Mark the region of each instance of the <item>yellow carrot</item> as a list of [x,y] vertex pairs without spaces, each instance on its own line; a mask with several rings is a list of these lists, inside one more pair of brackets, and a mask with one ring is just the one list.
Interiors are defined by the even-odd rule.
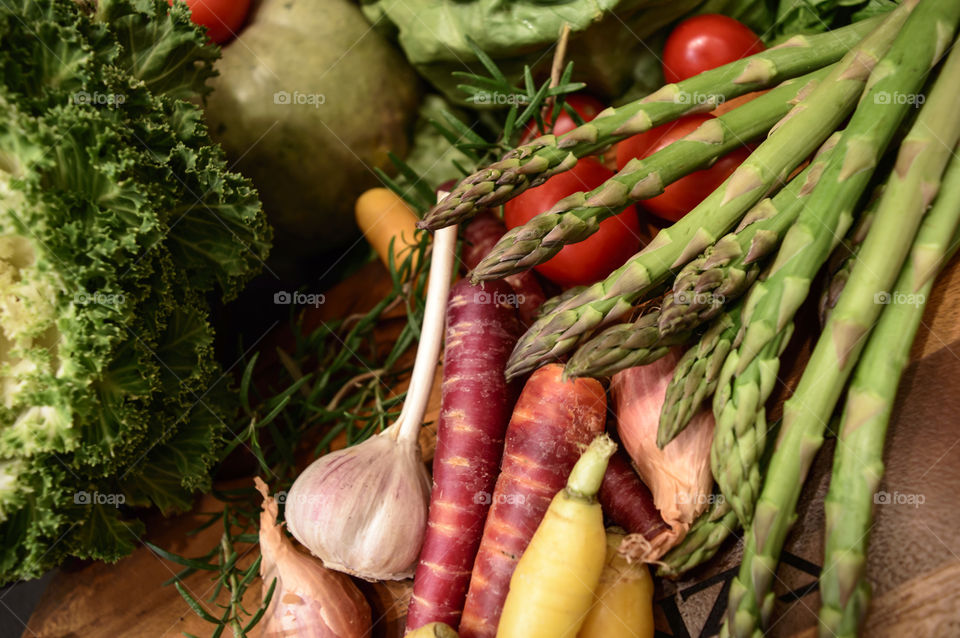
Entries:
[[356,221],[368,242],[372,245],[383,264],[388,266],[392,240],[394,262],[398,267],[417,243],[415,235],[418,218],[415,212],[396,194],[385,188],[373,188],[363,193],[357,200],[355,206]]
[[571,471],[565,488],[554,497],[544,517],[519,561],[513,574],[497,633],[497,638],[575,638],[594,600],[594,593],[604,567],[607,546],[601,508],[596,498],[609,458],[617,447],[606,434],[595,438]]
[[439,622],[432,622],[406,634],[404,638],[457,638],[457,632],[447,625]]
[[595,593],[596,600],[578,634],[578,638],[652,638],[654,634],[653,603],[653,585],[648,566],[640,563],[631,564],[617,551],[625,534],[608,530],[606,563]]

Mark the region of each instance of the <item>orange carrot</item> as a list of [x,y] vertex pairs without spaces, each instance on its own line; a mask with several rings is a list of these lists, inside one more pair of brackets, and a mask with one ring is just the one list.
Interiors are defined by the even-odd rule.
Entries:
[[595,380],[586,378],[564,381],[562,365],[550,364],[534,372],[524,387],[508,426],[501,472],[491,498],[492,505],[487,518],[480,547],[474,567],[460,627],[460,638],[494,638],[514,569],[556,493],[564,487],[568,476],[585,446],[603,431],[606,415],[606,398],[602,385]]

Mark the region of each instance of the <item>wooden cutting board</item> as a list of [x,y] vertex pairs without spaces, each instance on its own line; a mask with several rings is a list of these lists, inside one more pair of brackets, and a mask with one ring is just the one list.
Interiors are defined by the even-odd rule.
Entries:
[[[960,636],[960,590],[955,585],[960,573],[960,509],[953,504],[960,485],[960,294],[960,268],[955,261],[938,282],[913,349],[911,365],[903,379],[887,445],[887,476],[881,488],[892,495],[923,496],[923,505],[892,502],[878,507],[872,534],[868,575],[876,593],[865,635],[874,638]],[[196,617],[173,587],[160,585],[177,571],[177,566],[154,555],[143,543],[131,556],[113,565],[97,563],[68,566],[57,573],[22,633],[24,637],[63,638],[169,637],[187,632],[206,637],[212,627]],[[815,583],[822,563],[823,523],[822,499],[828,485],[833,443],[829,440],[817,458],[800,504],[799,518],[791,533],[778,574],[777,593],[781,596],[776,620],[767,635],[776,638],[814,638],[819,596]],[[733,538],[716,558],[676,582],[658,582],[658,635],[679,638],[707,637],[716,634],[725,606],[727,589],[741,557],[741,543]],[[190,537],[185,534],[205,520],[198,513],[217,508],[215,498],[201,496],[193,513],[166,519],[156,515],[148,519],[146,539],[180,555],[201,555],[218,541],[216,526]],[[365,310],[382,297],[389,285],[381,265],[373,263],[327,293],[327,303],[307,320],[317,322]],[[374,636],[399,636],[402,632],[402,617],[409,583],[401,583],[388,587],[363,585],[379,622]],[[785,361],[781,396],[788,394],[811,346],[811,338],[793,345]],[[207,574],[193,574],[184,583],[201,600],[213,590]],[[245,602],[254,609],[259,593],[252,587]],[[241,564],[249,564],[256,556],[253,546],[245,552]],[[435,392],[428,417],[434,418],[439,402]],[[204,603],[212,614],[220,611],[211,603]]]

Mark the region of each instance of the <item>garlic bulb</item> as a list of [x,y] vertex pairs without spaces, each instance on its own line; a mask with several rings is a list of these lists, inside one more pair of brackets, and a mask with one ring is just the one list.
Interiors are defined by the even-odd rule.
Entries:
[[412,577],[424,537],[431,484],[416,441],[395,440],[390,429],[358,445],[325,455],[313,463],[299,476],[288,494],[285,511],[288,527],[295,538],[323,561],[327,567],[355,575],[368,580],[393,580]]
[[426,529],[431,481],[422,461],[418,438],[439,355],[456,238],[456,225],[435,232],[423,326],[406,400],[398,420],[383,432],[355,446],[328,454],[314,461],[295,481],[288,495],[285,512],[288,527],[295,538],[331,568],[369,580],[397,580],[413,576]]
[[299,550],[286,538],[276,520],[278,507],[261,478],[255,478],[256,487],[264,497],[260,523],[261,572],[264,598],[269,590],[270,584],[276,581],[270,603],[261,622],[262,638],[298,637],[305,638],[359,638],[368,636],[371,629],[371,608],[365,599],[347,575],[324,568],[317,559]]

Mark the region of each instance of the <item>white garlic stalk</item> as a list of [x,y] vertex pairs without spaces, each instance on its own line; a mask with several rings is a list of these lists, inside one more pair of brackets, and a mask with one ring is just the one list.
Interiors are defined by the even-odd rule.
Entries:
[[431,481],[421,458],[418,436],[432,385],[442,342],[444,319],[452,269],[457,228],[452,226],[435,232],[429,283],[420,342],[405,402],[398,420],[381,433],[358,445],[328,454],[316,460],[298,476],[287,497],[285,513],[288,527],[295,538],[323,561],[325,566],[369,580],[396,580],[411,577],[415,570],[426,527]]
[[316,558],[297,549],[283,533],[280,525],[276,523],[278,508],[274,498],[270,497],[265,483],[258,476],[254,482],[264,498],[261,511],[260,532],[261,563],[260,571],[265,599],[271,585],[275,582],[269,605],[261,622],[261,638],[367,638],[371,629],[371,610],[369,604],[348,576],[323,567]]

